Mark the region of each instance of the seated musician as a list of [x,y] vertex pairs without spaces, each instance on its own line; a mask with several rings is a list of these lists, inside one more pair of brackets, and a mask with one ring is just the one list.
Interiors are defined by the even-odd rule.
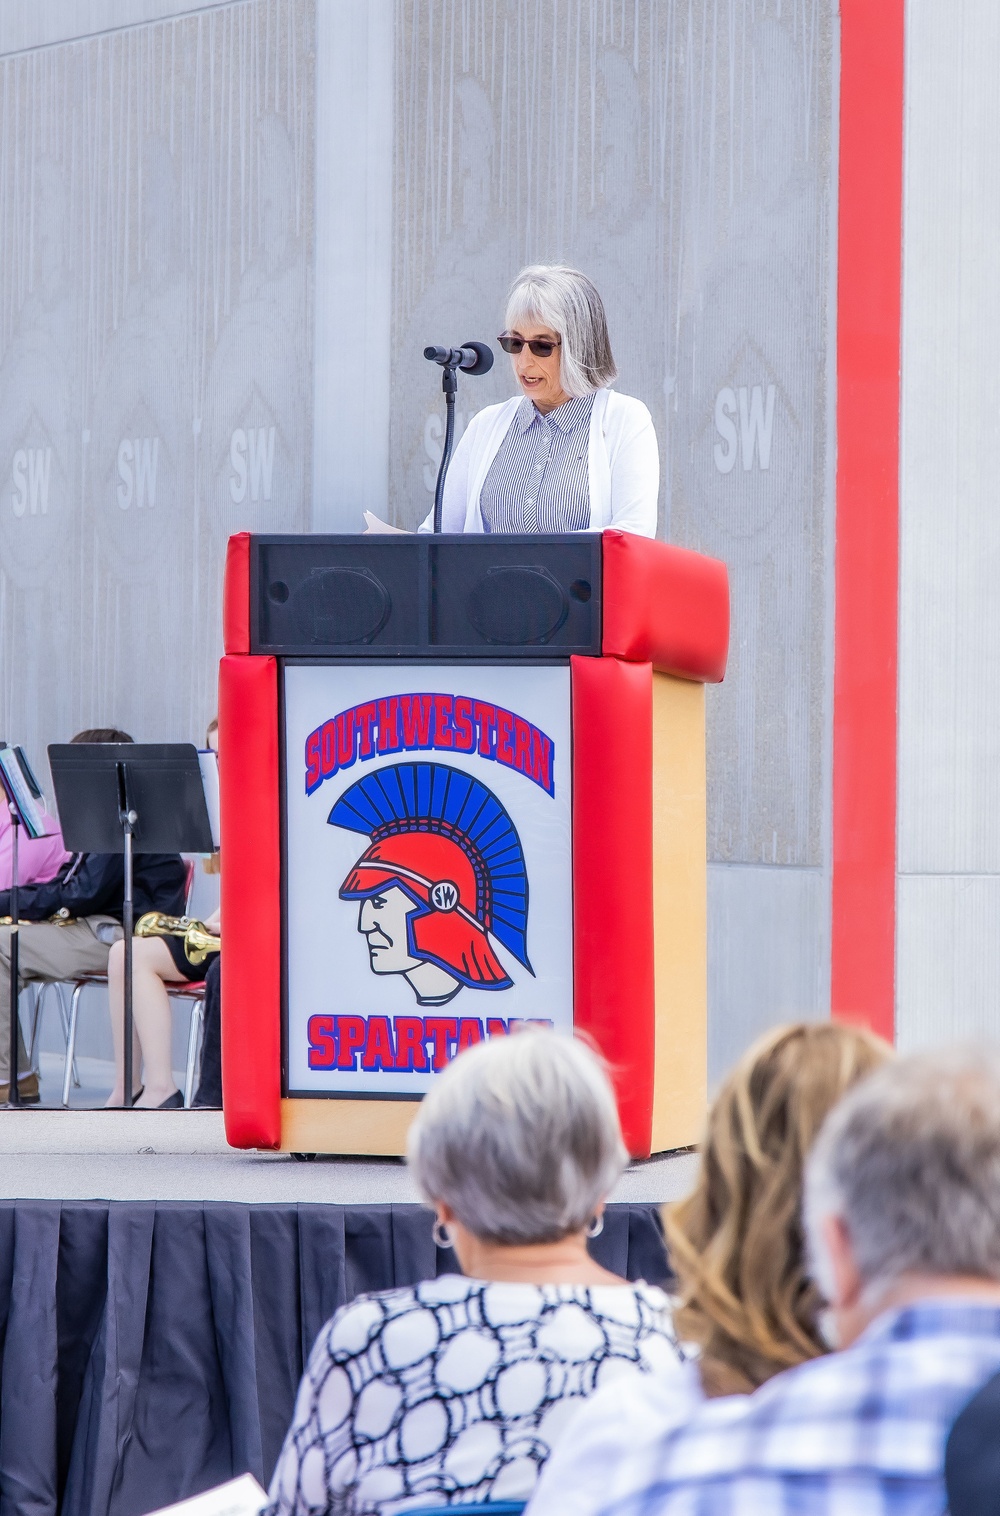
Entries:
[[[47,835],[36,839],[28,837],[23,827],[18,842],[18,872],[19,884],[23,885],[50,880],[56,876],[62,866],[69,861],[70,855],[64,846],[58,822],[45,810],[41,808],[41,817],[45,824]],[[13,825],[8,808],[0,795],[0,891],[10,889],[13,877]]]
[[[124,895],[124,860],[122,854],[75,853],[53,879],[19,888],[19,916],[25,924],[19,934],[19,965],[21,981],[65,982],[84,974],[105,974],[112,943],[121,938]],[[133,881],[136,915],[151,910],[175,912],[183,908],[186,867],[178,854],[136,854]],[[9,1096],[10,1002],[10,927],[0,925],[0,1103]],[[38,1103],[38,1077],[27,1070],[27,1056],[19,1037],[19,1093],[24,1103]],[[132,738],[120,730],[107,728],[82,731],[72,738],[73,743],[132,742]],[[10,915],[10,891],[0,891],[0,915]]]
[[[509,355],[520,395],[475,413],[456,448],[445,483],[441,527],[447,533],[558,533],[615,527],[651,538],[656,533],[659,457],[653,422],[644,403],[611,389],[617,377],[602,300],[591,280],[575,269],[557,265],[538,265],[524,268],[511,286],[500,345]],[[432,511],[419,529],[432,530]]]
[[[183,936],[169,934],[133,937],[133,1022],[135,1043],[133,1061],[135,1106],[139,1108],[182,1109],[184,1100],[172,1076],[172,1020],[169,996],[169,985],[203,980],[218,954],[213,952],[192,963]],[[115,1084],[106,1104],[110,1107],[123,1104],[122,1061],[124,1006],[124,940],[114,943],[108,961],[109,1007],[115,1051]],[[207,731],[207,746],[218,751],[218,720],[213,720]],[[209,932],[219,933],[219,913],[217,909],[203,924]],[[217,873],[217,853],[205,860],[206,872]],[[138,908],[134,920],[141,920]]]

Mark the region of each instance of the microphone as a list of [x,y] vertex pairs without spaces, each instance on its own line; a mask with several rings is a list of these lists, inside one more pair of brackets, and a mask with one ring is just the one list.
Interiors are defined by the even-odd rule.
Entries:
[[441,346],[427,346],[424,350],[425,359],[433,361],[446,368],[459,369],[473,376],[485,374],[492,368],[494,360],[493,353],[489,345],[476,341],[468,341],[459,348],[449,348]]

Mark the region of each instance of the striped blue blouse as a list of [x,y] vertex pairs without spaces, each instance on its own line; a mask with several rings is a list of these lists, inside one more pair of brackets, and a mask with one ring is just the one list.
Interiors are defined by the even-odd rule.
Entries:
[[588,458],[591,413],[594,399],[593,394],[568,400],[545,416],[524,396],[484,481],[480,502],[484,531],[491,533],[554,533],[584,530],[590,525]]

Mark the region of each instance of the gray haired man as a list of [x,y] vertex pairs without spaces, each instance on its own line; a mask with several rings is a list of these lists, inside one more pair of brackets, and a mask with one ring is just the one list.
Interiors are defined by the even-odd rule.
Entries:
[[[775,1376],[752,1395],[712,1401],[676,1421],[640,1450],[623,1448],[619,1465],[601,1469],[602,1516],[770,1516],[793,1511],[799,1516],[922,1516],[947,1509],[943,1472],[945,1439],[958,1412],[980,1386],[1000,1369],[1000,1053],[983,1049],[913,1056],[890,1062],[851,1091],[826,1121],[808,1165],[805,1218],[818,1280],[829,1302],[826,1329],[840,1351]],[[547,1511],[544,1476],[529,1511]]]

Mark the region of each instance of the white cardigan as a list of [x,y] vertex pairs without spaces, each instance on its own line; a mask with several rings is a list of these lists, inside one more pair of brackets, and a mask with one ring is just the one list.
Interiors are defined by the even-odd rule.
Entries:
[[[659,464],[656,436],[648,409],[638,400],[604,388],[596,392],[590,422],[588,465],[590,508],[589,531],[612,526],[651,538],[656,535]],[[455,450],[445,482],[441,530],[451,533],[482,533],[484,529],[480,505],[481,492],[488,472],[521,403],[521,396],[487,407],[473,416]],[[418,530],[433,531],[433,509]]]

